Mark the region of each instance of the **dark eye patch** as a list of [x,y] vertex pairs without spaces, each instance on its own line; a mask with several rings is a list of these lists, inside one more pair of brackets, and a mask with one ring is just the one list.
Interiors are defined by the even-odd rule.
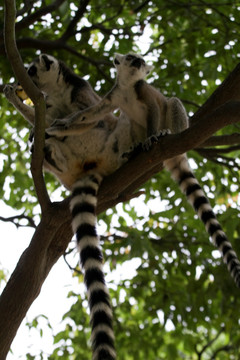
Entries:
[[115,57],[114,62],[114,64],[117,65],[121,64],[120,63]]
[[37,67],[34,65],[33,65],[27,70],[29,71],[27,71],[29,76],[32,77],[35,75],[36,75],[37,71]]
[[49,59],[47,55],[42,55],[42,59],[44,60],[46,66],[46,70],[49,71],[51,66],[53,63],[53,61]]

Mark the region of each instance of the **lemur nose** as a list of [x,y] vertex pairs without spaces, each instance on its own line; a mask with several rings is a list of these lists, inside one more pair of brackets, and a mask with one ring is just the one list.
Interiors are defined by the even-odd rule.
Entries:
[[136,58],[132,61],[131,66],[135,67],[139,69],[141,66],[145,64],[145,63],[142,59],[138,58]]

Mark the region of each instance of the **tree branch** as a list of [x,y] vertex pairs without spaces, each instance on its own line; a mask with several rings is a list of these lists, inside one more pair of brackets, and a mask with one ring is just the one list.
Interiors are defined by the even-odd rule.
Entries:
[[211,340],[204,346],[203,347],[201,351],[197,351],[197,348],[196,350],[199,360],[200,360],[204,352],[216,341],[224,330],[224,328],[223,326],[212,340]]
[[240,133],[234,133],[229,135],[213,136],[211,137],[201,144],[201,147],[216,146],[224,146],[231,145],[240,144]]
[[[36,225],[31,217],[27,216],[28,215],[20,214],[22,215],[18,215],[5,218],[5,217],[0,216],[0,221],[7,222],[12,222],[17,228],[25,226],[29,226],[35,228],[36,228]],[[21,219],[27,220],[28,224],[26,225],[21,225],[19,222],[19,220],[23,220]]]
[[219,348],[215,351],[214,352],[211,357],[211,360],[215,360],[216,358],[216,356],[218,353],[223,351],[228,352],[233,349],[234,349],[234,347],[230,345],[226,345],[224,346],[223,346]]
[[35,121],[34,144],[34,149],[32,157],[31,169],[37,195],[42,211],[49,206],[50,202],[46,188],[42,172],[42,166],[44,157],[45,131],[45,104],[44,97],[40,90],[36,87],[28,76],[17,48],[15,37],[15,21],[16,15],[15,0],[5,0],[4,36],[6,52],[16,77],[19,81],[25,91],[33,101],[35,108]]

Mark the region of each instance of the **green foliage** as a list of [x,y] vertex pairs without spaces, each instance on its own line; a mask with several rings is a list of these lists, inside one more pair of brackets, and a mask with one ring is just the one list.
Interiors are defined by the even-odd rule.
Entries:
[[[214,359],[224,360],[240,358],[240,333],[239,328],[240,308],[239,291],[234,285],[226,269],[214,248],[210,243],[204,228],[174,182],[166,172],[161,172],[145,184],[145,195],[140,199],[147,209],[142,215],[139,209],[140,205],[133,201],[105,214],[100,217],[107,230],[103,243],[107,261],[113,274],[122,271],[124,275],[116,286],[111,282],[118,360],[175,359],[207,360]],[[31,22],[29,17],[54,1],[33,1],[32,8],[22,13],[17,20],[17,43],[24,62],[29,63],[40,51],[49,53],[63,60],[82,76],[88,76],[91,83],[102,94],[109,90],[114,82],[111,63],[114,52],[139,51],[154,63],[155,69],[149,80],[167,96],[175,95],[181,98],[190,114],[197,110],[238,63],[240,55],[240,44],[238,40],[240,7],[238,2],[190,0],[170,1],[163,0],[141,1],[114,0],[109,2],[103,0],[75,1],[66,0],[50,13],[39,16]],[[16,209],[23,208],[30,215],[37,203],[29,170],[30,157],[27,142],[27,124],[2,95],[0,109],[1,153],[0,194],[6,203]],[[206,191],[219,216],[221,222],[236,250],[240,254],[239,195],[239,150],[227,154],[191,151],[189,155],[194,166],[197,177]],[[76,301],[64,316],[65,329],[56,335],[54,341],[55,347],[48,359],[90,359],[89,345],[90,331],[85,298],[71,292],[70,297]],[[1,44],[0,50],[2,83],[8,83],[13,75]],[[60,185],[47,174],[46,180],[51,191]],[[221,130],[218,134],[230,134],[236,131],[236,125]],[[24,7],[23,1],[17,1],[18,11]],[[29,327],[39,327],[38,318]],[[73,19],[77,18],[77,28],[74,27]],[[27,359],[36,358],[27,353]],[[46,358],[43,353],[38,358]]]

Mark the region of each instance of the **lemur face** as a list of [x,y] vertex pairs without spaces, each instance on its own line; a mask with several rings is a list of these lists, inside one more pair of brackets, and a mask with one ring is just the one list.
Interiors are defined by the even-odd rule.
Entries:
[[42,54],[30,64],[28,70],[27,69],[28,74],[39,89],[42,90],[46,89],[47,86],[52,84],[57,81],[57,80],[59,69],[58,61],[52,56],[44,54]]
[[121,80],[130,81],[137,81],[145,78],[150,72],[153,68],[152,66],[146,64],[145,60],[140,55],[136,54],[126,54],[128,55],[115,54],[114,59],[114,64],[117,70],[118,78],[121,82]]

